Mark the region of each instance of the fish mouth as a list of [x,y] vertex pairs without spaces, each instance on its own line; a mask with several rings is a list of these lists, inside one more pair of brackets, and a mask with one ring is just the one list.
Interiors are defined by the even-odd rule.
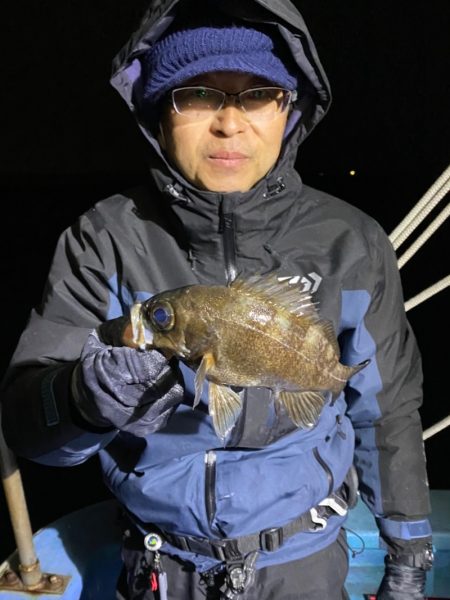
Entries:
[[144,335],[145,343],[147,347],[153,346],[154,337],[153,335],[153,331],[143,326],[144,331]]
[[132,328],[132,333],[133,341],[140,349],[146,349],[153,344],[153,331],[145,326],[145,318],[143,312],[143,307],[142,303],[136,303],[131,307],[130,317]]

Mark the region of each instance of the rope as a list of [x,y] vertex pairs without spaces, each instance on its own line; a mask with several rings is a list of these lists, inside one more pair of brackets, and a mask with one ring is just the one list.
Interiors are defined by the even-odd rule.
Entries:
[[442,430],[450,426],[450,415],[435,424],[423,432],[423,440],[426,440]]
[[448,204],[417,239],[403,255],[398,259],[398,266],[400,270],[404,265],[420,248],[435,232],[444,222],[450,215],[450,204]]
[[429,213],[448,192],[450,189],[450,164],[446,169],[413,208],[393,231],[389,237],[395,249],[399,247]]
[[[441,175],[389,236],[391,242],[395,250],[406,240],[426,217],[450,191],[450,164]],[[398,260],[398,266],[400,270],[404,265],[436,231],[450,215],[450,204],[448,204],[419,237]],[[441,291],[450,285],[450,274],[405,302],[405,311],[409,310]],[[423,431],[423,437],[424,441],[450,426],[450,415]]]
[[418,305],[429,298],[438,293],[450,285],[450,274],[433,285],[427,288],[412,298],[405,302],[405,310],[406,312],[411,309]]
[[435,196],[422,210],[403,230],[395,240],[394,247],[396,250],[420,224],[433,209],[447,194],[450,190],[450,178],[441,188]]

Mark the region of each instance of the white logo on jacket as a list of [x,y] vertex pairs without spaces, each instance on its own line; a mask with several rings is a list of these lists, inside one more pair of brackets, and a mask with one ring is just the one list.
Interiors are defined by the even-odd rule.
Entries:
[[315,272],[311,272],[304,276],[299,275],[291,276],[284,276],[278,277],[279,282],[288,280],[290,284],[294,285],[299,283],[299,282],[303,284],[303,289],[302,291],[306,292],[308,291],[312,293],[316,292],[321,283],[323,278]]

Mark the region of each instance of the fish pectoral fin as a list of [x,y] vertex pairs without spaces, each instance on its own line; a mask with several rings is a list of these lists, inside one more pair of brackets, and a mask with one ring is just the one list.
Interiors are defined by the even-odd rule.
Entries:
[[220,385],[210,382],[209,389],[209,412],[212,418],[215,431],[220,440],[224,440],[235,424],[242,408],[242,401],[239,395],[227,386]]
[[322,393],[314,391],[303,391],[299,392],[281,391],[277,398],[277,403],[284,407],[290,419],[299,427],[306,428],[313,426],[316,422],[319,416],[326,399]]
[[208,372],[214,367],[215,361],[212,353],[205,353],[202,358],[201,362],[196,372],[195,377],[195,396],[193,404],[193,409],[197,406],[200,401],[204,381]]

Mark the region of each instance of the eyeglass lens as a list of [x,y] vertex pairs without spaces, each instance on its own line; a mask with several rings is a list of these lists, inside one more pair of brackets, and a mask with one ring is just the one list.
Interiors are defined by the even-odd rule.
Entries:
[[264,87],[245,90],[237,94],[228,94],[220,90],[198,86],[174,89],[172,93],[172,99],[175,110],[179,113],[195,118],[205,117],[220,110],[225,103],[227,97],[234,97],[237,104],[250,116],[257,118],[269,118],[284,110],[289,102],[291,93],[287,90],[275,87]]

